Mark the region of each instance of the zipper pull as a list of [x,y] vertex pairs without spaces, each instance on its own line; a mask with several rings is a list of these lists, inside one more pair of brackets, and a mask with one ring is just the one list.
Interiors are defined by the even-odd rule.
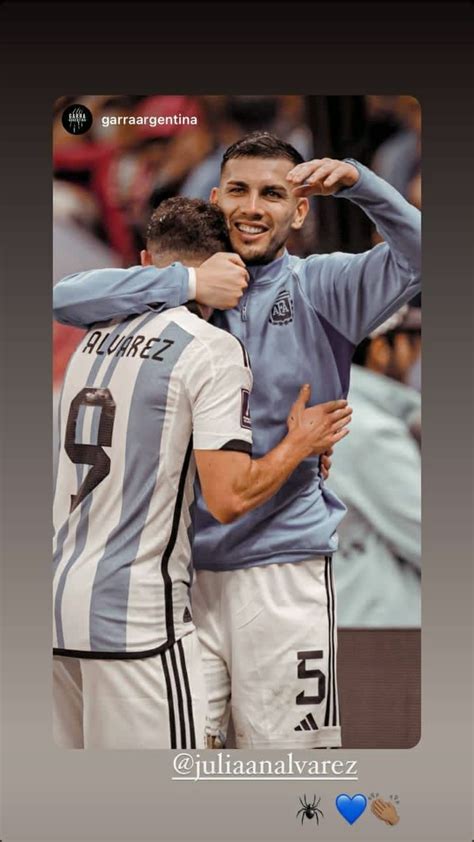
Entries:
[[246,321],[247,319],[247,299],[246,296],[241,305],[241,311],[240,309],[241,315],[241,321]]

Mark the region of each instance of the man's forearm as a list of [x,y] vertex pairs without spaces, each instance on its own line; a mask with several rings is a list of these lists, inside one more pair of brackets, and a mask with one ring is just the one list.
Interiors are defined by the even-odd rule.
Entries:
[[269,500],[281,487],[298,465],[312,452],[299,436],[290,432],[277,446],[263,457],[250,461],[247,468],[236,479],[234,490],[234,498],[237,511],[236,516],[240,516]]
[[354,201],[374,221],[385,240],[367,251],[348,255],[336,252],[322,258],[318,256],[307,260],[309,273],[314,264],[318,275],[317,295],[307,280],[307,289],[319,312],[352,344],[357,345],[376,328],[419,292],[421,284],[421,221],[420,212],[412,206],[392,187],[365,167],[359,164],[360,178],[353,186],[339,190],[334,196]]
[[354,186],[339,191],[334,195],[338,198],[347,198],[359,206],[374,223],[389,246],[397,263],[417,274],[421,272],[421,212],[408,202],[394,187],[358,162],[347,159],[359,170],[360,178]]
[[55,319],[64,324],[85,328],[95,323],[152,310],[156,312],[178,306],[188,301],[189,277],[189,270],[180,263],[175,263],[168,267],[163,268],[135,266],[128,269],[100,269],[70,275],[58,282],[53,289],[53,311]]
[[195,458],[204,498],[211,514],[221,522],[228,523],[269,500],[281,487],[298,465],[308,456],[325,452],[348,434],[352,411],[345,400],[332,401],[306,408],[306,404],[310,397],[310,388],[306,383],[301,388],[288,416],[288,433],[280,443],[262,458],[253,460],[247,454],[230,449],[210,450],[195,449]]

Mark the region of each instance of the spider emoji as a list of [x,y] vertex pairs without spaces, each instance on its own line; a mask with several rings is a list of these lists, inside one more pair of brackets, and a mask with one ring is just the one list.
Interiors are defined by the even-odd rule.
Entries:
[[307,802],[306,795],[304,795],[304,802],[300,796],[299,800],[303,807],[297,812],[296,817],[301,814],[301,822],[303,825],[304,818],[311,819],[314,817],[316,820],[318,826],[319,824],[319,813],[323,818],[324,816],[323,812],[319,809],[319,805],[321,798],[316,801],[316,797],[314,794],[313,802],[310,804]]

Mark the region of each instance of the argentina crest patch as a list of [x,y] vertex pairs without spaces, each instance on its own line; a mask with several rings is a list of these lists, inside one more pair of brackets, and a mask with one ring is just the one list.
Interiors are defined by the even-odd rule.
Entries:
[[280,292],[272,306],[269,321],[270,323],[278,325],[285,325],[293,321],[294,309],[294,304],[289,292],[285,289]]

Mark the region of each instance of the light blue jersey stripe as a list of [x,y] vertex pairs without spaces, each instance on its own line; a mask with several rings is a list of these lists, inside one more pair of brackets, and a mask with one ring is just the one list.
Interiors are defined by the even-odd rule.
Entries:
[[90,611],[90,646],[93,651],[125,651],[127,643],[126,636],[130,569],[135,560],[142,532],[146,522],[159,468],[161,442],[166,412],[168,387],[172,372],[180,356],[194,337],[172,321],[161,334],[158,341],[171,340],[174,344],[170,346],[160,365],[150,359],[144,359],[139,371],[131,400],[126,439],[125,463],[122,505],[119,522],[110,534],[103,555],[98,564],[92,592]]
[[[62,605],[62,599],[68,574],[71,568],[83,552],[87,539],[89,523],[89,514],[93,496],[89,494],[82,503],[73,552],[63,570],[57,587],[54,607],[58,648],[64,648],[64,636],[61,611]],[[60,531],[65,534],[58,537],[58,547],[53,562],[54,574],[62,557],[62,551],[68,532],[69,518]],[[107,356],[102,356],[95,359],[85,385],[93,385],[103,363],[107,361]],[[100,387],[105,388],[109,383],[117,364],[119,358],[115,355],[110,362],[102,381]],[[109,344],[117,336],[129,328],[129,322],[122,322],[111,333],[109,337]],[[76,430],[76,436],[80,441],[84,415],[79,412]],[[153,313],[146,315],[134,330],[138,330],[157,315]],[[82,470],[85,466],[77,466],[77,470],[78,489],[82,481]],[[98,422],[93,418],[93,424]],[[62,539],[60,544],[59,537]]]
[[[58,536],[56,548],[53,558],[53,578],[62,559],[64,544],[67,538],[69,530],[70,519],[68,517],[58,532]],[[85,381],[84,386],[93,384],[101,366],[108,359],[104,356],[95,358],[88,376]],[[77,417],[76,428],[76,436],[79,441],[83,431],[84,409],[85,408],[81,407]],[[127,326],[128,322],[122,322],[112,332],[110,338],[111,339],[120,334]],[[76,470],[77,488],[80,487],[82,480],[82,469],[85,467],[81,465],[76,465]],[[59,459],[61,456],[61,449],[64,445],[60,435],[60,451],[58,461],[58,471],[59,469]],[[84,506],[81,510],[81,520],[84,513]],[[63,396],[65,380],[64,379],[61,401]]]

